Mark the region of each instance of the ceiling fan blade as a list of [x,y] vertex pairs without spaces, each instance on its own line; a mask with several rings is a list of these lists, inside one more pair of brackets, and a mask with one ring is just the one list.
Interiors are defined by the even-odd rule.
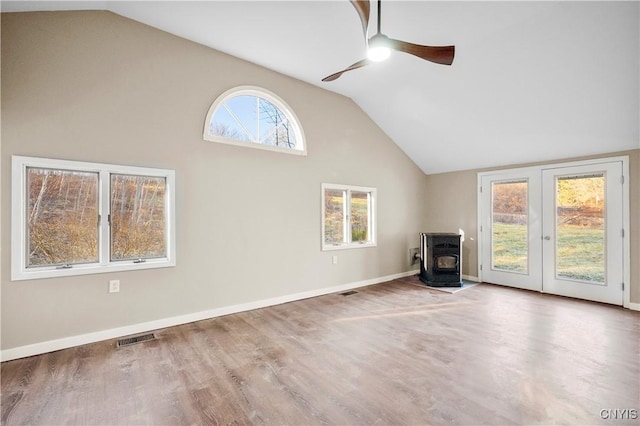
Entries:
[[369,0],[350,0],[351,4],[353,5],[357,12],[361,20],[365,39],[367,38],[367,32],[368,24],[370,13],[370,4]]
[[455,52],[455,46],[428,46],[420,45],[398,40],[388,39],[388,46],[393,49],[398,51],[405,52],[437,64],[450,65],[453,63]]
[[371,63],[371,61],[367,59],[363,59],[363,60],[357,62],[353,64],[345,69],[330,75],[322,79],[323,82],[326,82],[333,81],[340,77],[343,73],[360,68],[367,65]]

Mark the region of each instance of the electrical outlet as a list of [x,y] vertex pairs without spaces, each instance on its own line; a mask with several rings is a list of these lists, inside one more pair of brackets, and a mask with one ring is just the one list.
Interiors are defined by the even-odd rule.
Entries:
[[334,256],[336,255],[332,256],[332,264],[338,264],[338,256]]
[[411,248],[410,250],[409,248],[409,253],[410,265],[418,264],[420,260],[419,252],[419,248]]
[[120,288],[120,281],[118,280],[110,280],[109,283],[109,293],[115,293],[119,292]]

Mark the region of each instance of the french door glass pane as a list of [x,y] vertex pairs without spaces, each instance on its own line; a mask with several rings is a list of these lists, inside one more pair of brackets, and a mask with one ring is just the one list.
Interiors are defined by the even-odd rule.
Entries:
[[28,167],[27,172],[27,245],[27,267],[87,263],[98,262],[98,173]]
[[351,226],[352,242],[369,241],[369,193],[365,192],[351,191]]
[[164,177],[157,177],[111,174],[111,260],[121,260],[166,257],[166,224],[165,205],[166,181]]
[[604,284],[605,266],[605,174],[556,178],[556,277],[560,279],[580,280]]
[[528,273],[528,184],[526,180],[498,182],[492,182],[492,269],[523,273]]
[[345,217],[346,191],[342,190],[325,189],[324,198],[324,226],[324,241],[328,244],[341,244],[346,242],[345,237],[346,237],[345,226],[346,228]]

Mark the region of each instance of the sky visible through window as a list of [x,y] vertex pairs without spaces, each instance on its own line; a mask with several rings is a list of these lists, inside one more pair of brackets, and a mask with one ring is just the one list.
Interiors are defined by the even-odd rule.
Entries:
[[212,118],[210,125],[210,134],[217,136],[267,145],[277,146],[296,149],[296,138],[289,119],[284,112],[266,99],[252,95],[239,95],[226,100],[219,105]]

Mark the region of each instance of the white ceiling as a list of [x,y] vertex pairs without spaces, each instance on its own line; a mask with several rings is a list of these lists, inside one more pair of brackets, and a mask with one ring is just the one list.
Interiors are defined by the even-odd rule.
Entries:
[[[403,53],[393,53],[389,61],[346,73],[335,82],[323,83],[320,79],[363,58],[365,47],[359,16],[348,0],[324,1],[102,1],[2,1],[2,11],[105,9],[352,98],[426,174],[557,159],[640,148],[640,3],[633,1],[614,2],[524,1],[503,2],[417,1],[382,0],[382,31],[391,37],[419,44],[456,46],[456,56],[452,67],[433,64]],[[375,33],[375,5],[373,1],[369,35]]]

